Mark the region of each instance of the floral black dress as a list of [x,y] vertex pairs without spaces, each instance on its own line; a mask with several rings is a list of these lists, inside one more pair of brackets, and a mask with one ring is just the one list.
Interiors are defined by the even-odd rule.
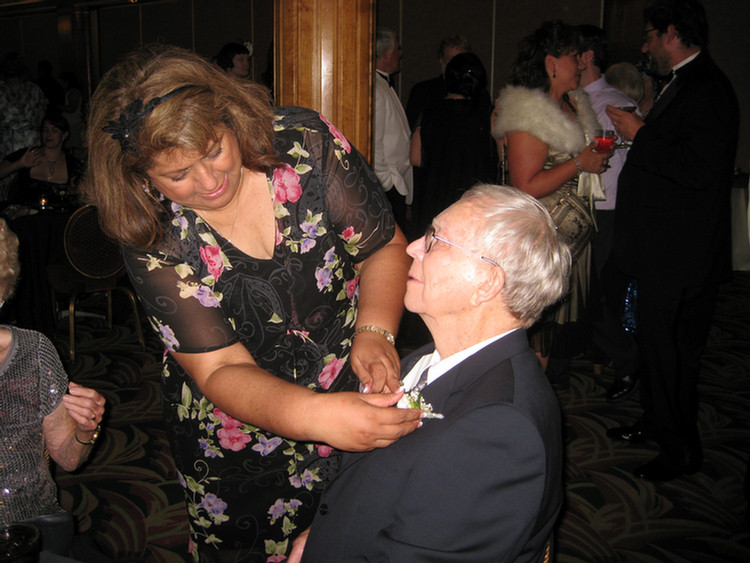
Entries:
[[[273,197],[276,222],[275,256],[268,260],[249,257],[216,232],[191,209],[171,203],[172,217],[167,239],[150,252],[125,248],[127,270],[153,325],[167,349],[191,354],[212,351],[241,341],[261,367],[281,378],[320,392],[354,390],[358,384],[348,361],[356,315],[359,278],[354,266],[388,243],[396,228],[389,205],[374,173],[339,131],[317,113],[300,108],[277,108],[274,147],[283,164],[268,174],[269,197]],[[187,500],[191,538],[190,547],[194,561],[284,561],[295,536],[310,525],[321,490],[338,467],[338,454],[326,445],[296,442],[267,432],[236,419],[216,408],[171,356],[165,352],[162,386],[164,415],[173,453]]]

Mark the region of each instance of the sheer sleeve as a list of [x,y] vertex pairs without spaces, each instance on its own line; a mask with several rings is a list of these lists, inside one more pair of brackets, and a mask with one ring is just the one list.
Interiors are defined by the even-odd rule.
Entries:
[[363,157],[333,125],[321,116],[327,128],[322,134],[321,144],[322,151],[320,163],[323,168],[322,178],[326,185],[326,198],[332,223],[343,240],[353,262],[361,262],[390,241],[395,233],[395,221],[387,198],[376,176]]
[[129,276],[152,325],[159,335],[167,350],[191,353],[206,352],[228,346],[238,341],[234,320],[227,316],[221,306],[222,294],[214,290],[211,279],[199,278],[196,265],[191,265],[191,260],[178,259],[175,254],[162,251],[142,251],[124,247],[123,254]]

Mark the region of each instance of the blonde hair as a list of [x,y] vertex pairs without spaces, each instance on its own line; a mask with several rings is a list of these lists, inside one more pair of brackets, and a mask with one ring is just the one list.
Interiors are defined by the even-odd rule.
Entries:
[[640,103],[644,96],[644,90],[643,77],[636,67],[632,63],[626,62],[612,64],[605,73],[605,79],[607,83],[616,88],[632,99],[635,103]]
[[[252,170],[267,171],[279,163],[273,149],[273,116],[267,89],[261,85],[232,77],[193,52],[173,46],[150,45],[133,52],[106,74],[93,95],[88,123],[89,164],[83,187],[87,200],[97,206],[102,227],[109,236],[127,245],[144,248],[153,246],[163,238],[164,206],[150,190],[146,175],[156,154],[169,150],[205,152],[216,139],[218,126],[226,126],[237,138],[244,166]],[[165,97],[151,111],[142,112],[128,139],[132,151],[126,150],[112,134],[103,130],[126,115],[134,102],[145,105],[159,97]]]
[[18,257],[18,238],[10,229],[4,219],[0,218],[0,302],[6,302],[13,294],[20,271],[20,265]]

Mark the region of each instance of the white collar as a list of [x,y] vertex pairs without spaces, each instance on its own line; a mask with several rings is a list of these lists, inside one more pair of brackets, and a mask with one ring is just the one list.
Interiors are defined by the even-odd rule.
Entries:
[[430,368],[427,381],[428,385],[436,380],[448,371],[457,365],[487,346],[518,329],[513,329],[480,342],[465,349],[455,353],[443,359],[436,350],[429,354],[422,356],[403,379],[402,385],[405,389],[410,390],[415,386],[420,376],[425,369]]

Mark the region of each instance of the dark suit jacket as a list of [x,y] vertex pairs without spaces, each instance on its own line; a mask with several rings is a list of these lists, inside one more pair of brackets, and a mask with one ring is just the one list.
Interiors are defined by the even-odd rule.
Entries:
[[684,287],[701,284],[729,266],[729,198],[738,131],[738,105],[731,83],[703,50],[697,58],[678,71],[674,80],[651,110],[643,127],[637,133],[619,178],[615,217],[614,263],[623,272],[635,278]]
[[[433,382],[424,391],[425,400],[446,417],[442,420],[424,420],[424,426],[386,448],[363,454],[346,454],[340,472],[324,494],[308,538],[303,559],[304,563],[379,562],[407,563],[422,562],[536,562],[542,559],[545,543],[553,529],[563,499],[561,421],[558,404],[533,352],[529,349],[525,332],[519,330],[484,348]],[[425,347],[404,360],[404,372],[432,347]]]

